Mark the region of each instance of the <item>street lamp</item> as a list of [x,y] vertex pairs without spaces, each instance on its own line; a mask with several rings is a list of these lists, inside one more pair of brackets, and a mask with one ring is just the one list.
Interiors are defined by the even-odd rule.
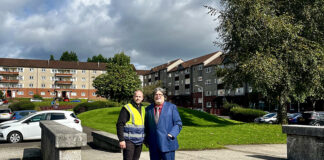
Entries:
[[202,89],[202,111],[204,111],[204,94],[203,87],[198,85],[194,85],[197,87]]

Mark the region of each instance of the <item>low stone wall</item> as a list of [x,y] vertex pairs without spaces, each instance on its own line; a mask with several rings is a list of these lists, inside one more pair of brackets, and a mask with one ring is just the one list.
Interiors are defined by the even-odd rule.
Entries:
[[100,131],[94,131],[92,132],[93,140],[94,145],[95,145],[105,150],[113,152],[121,152],[120,146],[119,145],[119,141],[117,135],[106,132]]
[[287,158],[290,160],[323,160],[324,158],[324,127],[313,126],[299,125],[283,125],[282,128],[282,132],[287,134]]
[[41,150],[42,158],[44,160],[72,160],[70,159],[77,160],[81,160],[81,148],[82,146],[86,146],[87,142],[87,138],[86,134],[78,131],[74,129],[63,125],[53,121],[41,121],[40,126],[42,130]]

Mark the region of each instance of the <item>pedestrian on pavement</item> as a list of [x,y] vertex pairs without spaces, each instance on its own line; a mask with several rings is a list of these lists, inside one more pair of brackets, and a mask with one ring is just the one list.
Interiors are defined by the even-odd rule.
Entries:
[[165,96],[165,90],[159,87],[154,90],[154,101],[151,105],[146,108],[145,125],[145,144],[148,146],[151,160],[175,160],[175,152],[179,147],[177,137],[180,132],[182,128],[182,122],[178,111],[176,105],[165,101],[166,97]]
[[123,106],[120,112],[118,120],[116,125],[117,131],[117,135],[119,139],[119,144],[121,149],[123,149],[123,159],[126,160],[139,160],[142,149],[142,144],[145,136],[144,129],[145,111],[145,107],[142,106],[143,96],[143,92],[139,90],[138,90],[134,92],[133,99],[130,103]]

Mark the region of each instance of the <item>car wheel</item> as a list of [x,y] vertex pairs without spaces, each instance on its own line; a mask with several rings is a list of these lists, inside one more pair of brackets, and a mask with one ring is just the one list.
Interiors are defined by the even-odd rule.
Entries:
[[21,134],[21,133],[15,131],[10,133],[9,132],[7,139],[8,142],[13,143],[17,143],[21,142],[23,138]]

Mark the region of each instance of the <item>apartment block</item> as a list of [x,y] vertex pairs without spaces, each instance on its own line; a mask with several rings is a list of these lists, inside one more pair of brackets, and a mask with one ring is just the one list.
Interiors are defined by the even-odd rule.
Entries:
[[88,99],[100,99],[95,93],[96,89],[92,85],[94,79],[101,74],[105,73],[106,67],[105,63],[81,62],[74,62],[42,60],[20,59],[0,58],[0,90],[4,93],[6,97],[18,98],[20,97],[29,98],[36,94],[38,94],[45,98],[62,97]]
[[[224,67],[223,62],[226,56],[221,52],[216,52],[208,54],[187,61],[177,60],[171,62],[178,62],[171,65],[173,63],[168,63],[155,67],[151,69],[150,73],[144,75],[144,85],[151,85],[156,80],[160,80],[167,91],[168,99],[174,103],[181,106],[199,109],[202,109],[206,111],[215,112],[213,109],[219,108],[223,105],[224,101],[233,101],[238,103],[242,103],[246,104],[246,93],[248,93],[247,87],[244,83],[240,88],[230,89],[226,90],[222,80],[222,77],[218,77],[215,72],[215,66]],[[165,68],[170,67],[167,69]]]

